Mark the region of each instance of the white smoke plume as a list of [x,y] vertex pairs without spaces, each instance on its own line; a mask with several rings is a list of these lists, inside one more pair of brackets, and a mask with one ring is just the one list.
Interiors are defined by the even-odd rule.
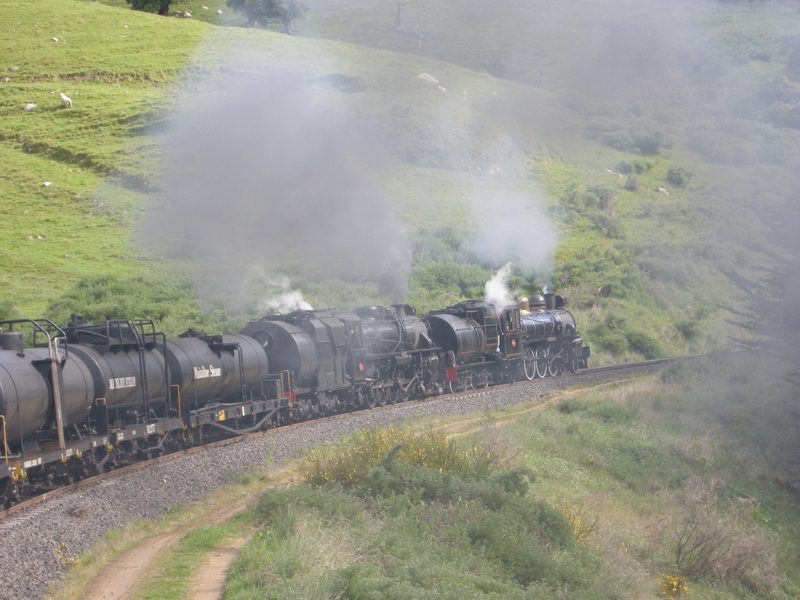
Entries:
[[396,216],[394,202],[383,189],[375,173],[381,168],[381,151],[371,143],[365,127],[344,108],[326,98],[313,83],[297,75],[275,74],[268,76],[221,76],[216,88],[200,96],[177,113],[162,138],[167,169],[159,183],[158,202],[152,205],[141,227],[140,238],[144,246],[158,254],[191,260],[203,297],[228,296],[235,301],[251,276],[246,265],[258,264],[267,272],[299,262],[346,281],[377,281],[379,292],[401,302],[407,290],[407,277],[411,268],[411,249],[404,229]]
[[471,243],[471,249],[483,263],[497,264],[502,261],[512,261],[524,268],[540,271],[550,271],[557,240],[557,233],[544,209],[544,200],[524,192],[498,192],[488,198],[474,198],[472,211],[479,228]]
[[313,310],[312,305],[307,302],[300,290],[290,288],[290,283],[289,279],[285,277],[281,277],[268,286],[269,290],[270,296],[261,300],[258,307],[262,312],[269,314],[285,314],[297,310]]
[[485,300],[493,304],[498,309],[507,306],[516,304],[514,298],[509,288],[509,281],[512,263],[508,262],[491,277],[485,285]]

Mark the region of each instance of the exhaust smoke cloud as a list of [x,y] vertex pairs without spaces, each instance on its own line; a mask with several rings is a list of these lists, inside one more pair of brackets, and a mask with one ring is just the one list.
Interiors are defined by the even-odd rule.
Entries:
[[514,298],[509,288],[509,280],[511,273],[511,262],[508,262],[489,279],[485,286],[485,300],[493,304],[498,309],[515,304]]
[[318,88],[297,76],[284,74],[265,77],[229,78],[177,116],[164,137],[167,171],[163,174],[158,204],[149,213],[139,235],[143,243],[165,255],[191,259],[203,295],[209,299],[242,297],[252,269],[267,271],[289,264],[303,264],[344,280],[377,281],[380,293],[400,302],[406,293],[412,253],[404,230],[396,218],[392,203],[373,174],[380,169],[379,152],[366,141],[366,133]]

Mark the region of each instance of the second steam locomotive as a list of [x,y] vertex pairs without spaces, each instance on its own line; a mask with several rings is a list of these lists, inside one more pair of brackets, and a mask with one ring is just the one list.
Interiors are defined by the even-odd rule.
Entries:
[[589,354],[561,295],[547,294],[519,300],[517,305],[498,307],[484,300],[467,301],[419,317],[411,304],[363,307],[348,311],[297,311],[284,315],[271,315],[249,323],[236,335],[211,335],[191,329],[175,339],[167,339],[150,320],[111,320],[92,325],[77,316],[63,328],[45,319],[0,321],[0,499],[6,507],[29,495],[116,467],[135,458],[148,458],[196,444],[217,434],[241,434],[330,414],[518,380],[552,376],[586,367]]

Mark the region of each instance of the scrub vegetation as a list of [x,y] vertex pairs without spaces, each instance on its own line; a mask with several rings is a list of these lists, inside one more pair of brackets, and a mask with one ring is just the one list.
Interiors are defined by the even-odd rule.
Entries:
[[[797,448],[796,418],[778,424],[792,389],[774,379],[742,382],[740,360],[714,357],[672,367],[660,375],[569,394],[543,410],[508,409],[446,424],[435,422],[405,428],[367,429],[330,446],[310,450],[297,466],[301,481],[290,488],[264,490],[252,506],[254,524],[259,528],[231,566],[225,597],[434,598],[478,597],[515,598],[794,598],[798,594],[796,517],[796,462],[788,449]],[[756,392],[769,396],[770,402],[757,401]],[[697,393],[701,381],[715,384]],[[766,376],[772,367],[760,362]]]

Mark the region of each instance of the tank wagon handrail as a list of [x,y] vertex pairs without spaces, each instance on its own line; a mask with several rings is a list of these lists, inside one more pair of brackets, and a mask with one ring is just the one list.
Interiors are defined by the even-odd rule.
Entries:
[[6,421],[4,415],[0,415],[0,419],[2,419],[2,432],[3,440],[4,456],[4,460],[5,464],[9,464],[9,451],[7,442],[6,431]]
[[[66,335],[62,328],[58,326],[49,319],[12,319],[0,320],[0,328],[4,325],[10,325],[9,331],[14,331],[13,325],[26,323],[34,325],[33,334],[33,346],[36,347],[36,334],[37,330],[46,336],[49,349],[54,339],[63,339],[64,342],[63,347],[65,355],[65,360],[68,356],[68,345]],[[57,335],[51,336],[51,332],[57,332]]]
[[169,387],[171,397],[171,391],[174,387],[177,392],[176,396],[178,409],[178,418],[182,420],[181,395],[181,389],[180,385],[176,384],[171,384]]

